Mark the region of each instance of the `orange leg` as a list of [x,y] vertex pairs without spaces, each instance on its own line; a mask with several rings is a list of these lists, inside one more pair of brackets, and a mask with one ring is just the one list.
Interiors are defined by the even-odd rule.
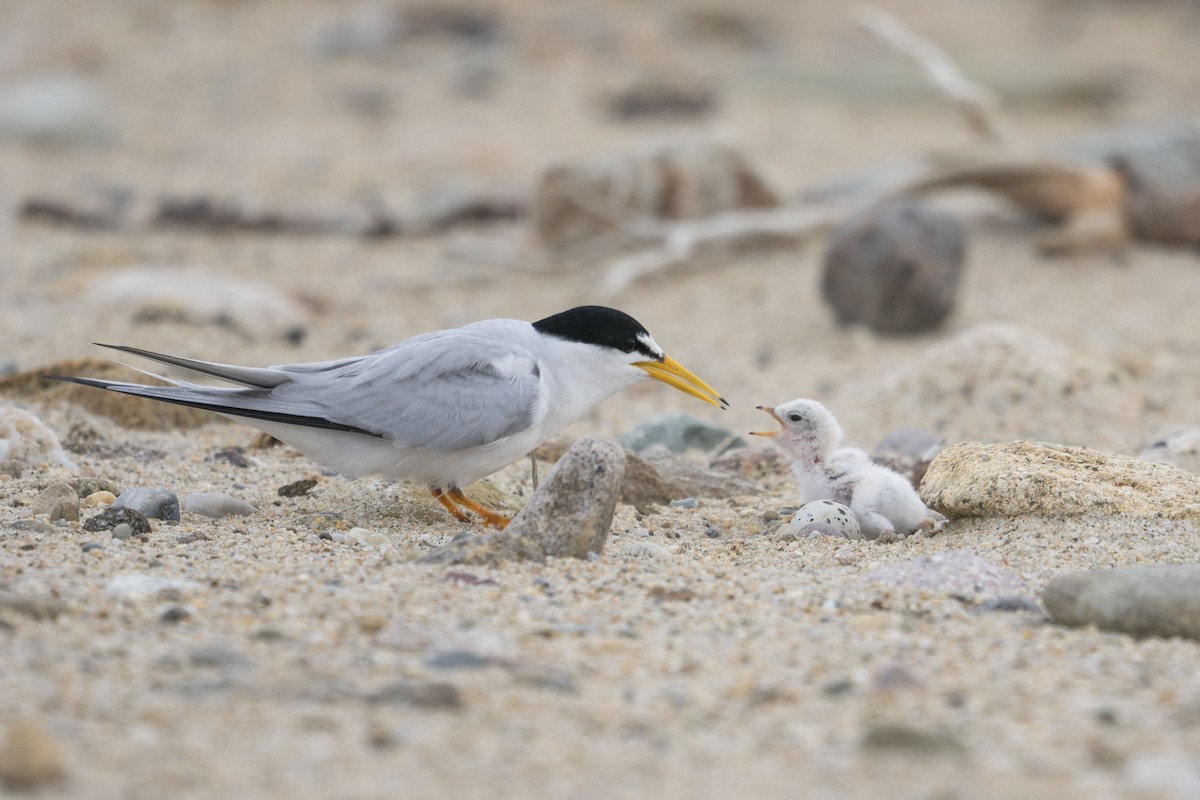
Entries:
[[489,509],[465,496],[461,489],[454,488],[446,492],[450,500],[460,506],[464,507],[483,518],[485,525],[489,525],[502,530],[510,523],[509,518]]
[[470,518],[460,510],[442,490],[438,489],[430,489],[431,493],[435,499],[444,506],[455,519],[461,522],[465,522],[470,521]]

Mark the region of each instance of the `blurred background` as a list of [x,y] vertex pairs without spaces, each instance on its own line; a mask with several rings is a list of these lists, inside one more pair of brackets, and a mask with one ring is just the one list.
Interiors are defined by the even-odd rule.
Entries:
[[[1198,350],[1182,321],[1195,315],[1195,247],[1130,246],[1128,236],[1056,251],[1038,239],[1070,213],[1038,214],[1001,192],[959,191],[933,197],[957,218],[967,247],[933,315],[898,332],[864,326],[821,299],[829,226],[790,239],[752,237],[684,258],[662,274],[613,289],[613,268],[662,242],[662,223],[728,211],[797,207],[838,187],[942,154],[1016,153],[1027,160],[1060,155],[1081,142],[1151,130],[1193,118],[1200,103],[1200,3],[1176,1],[900,2],[870,12],[838,2],[301,2],[9,0],[0,10],[0,368],[16,373],[93,353],[90,341],[115,341],[231,361],[278,363],[362,352],[422,331],[497,316],[535,319],[581,302],[604,302],[634,313],[669,352],[727,393],[735,403],[734,428],[752,421],[753,405],[805,394],[832,400],[868,438],[897,423],[860,401],[880,386],[864,382],[981,323],[1012,323],[1121,358],[1122,369],[1139,370],[1150,395],[1174,395]],[[942,51],[973,82],[993,95],[1011,139],[982,136],[912,58],[863,24],[879,12]],[[627,398],[629,413],[638,417],[687,400],[647,390]],[[1093,443],[1132,448],[1153,432],[1140,429]],[[1087,163],[1108,166],[1113,149],[1104,144]],[[588,423],[606,433],[611,427],[602,408]],[[948,431],[996,439],[1008,430]],[[1144,427],[1176,421],[1167,411]]]

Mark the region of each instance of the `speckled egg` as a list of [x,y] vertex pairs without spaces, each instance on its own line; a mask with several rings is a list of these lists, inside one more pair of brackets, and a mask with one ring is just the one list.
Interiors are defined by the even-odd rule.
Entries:
[[[815,524],[832,527],[839,531],[848,539],[862,539],[859,522],[853,511],[846,506],[829,500],[817,500],[804,505],[793,516],[788,525],[800,535],[807,536],[809,532],[801,533],[806,527]],[[822,531],[819,527],[811,530]]]

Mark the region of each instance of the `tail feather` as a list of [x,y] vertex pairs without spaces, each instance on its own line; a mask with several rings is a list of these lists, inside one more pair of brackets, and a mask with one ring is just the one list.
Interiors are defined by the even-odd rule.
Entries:
[[291,379],[275,369],[247,367],[204,361],[157,353],[129,346],[94,343],[99,346],[131,354],[161,363],[167,364],[249,387],[267,389],[274,388]]
[[191,385],[169,386],[154,386],[82,377],[46,375],[47,378],[210,411],[227,416],[249,419],[257,419],[308,427],[378,436],[374,433],[327,419],[316,404],[270,396],[269,387],[242,389],[220,388]]

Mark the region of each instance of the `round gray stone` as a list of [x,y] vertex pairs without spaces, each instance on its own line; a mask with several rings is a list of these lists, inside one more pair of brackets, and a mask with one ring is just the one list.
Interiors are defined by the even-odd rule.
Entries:
[[171,521],[180,521],[180,504],[177,496],[165,488],[157,487],[142,487],[129,489],[121,493],[112,505],[113,509],[126,508],[134,510],[149,519],[159,519]]
[[1070,626],[1094,625],[1102,630],[1126,633],[1141,637],[1155,636],[1200,639],[1200,565],[1157,565],[1153,566],[1117,568],[1065,575],[1052,580],[1043,591],[1043,602],[1053,622]]

